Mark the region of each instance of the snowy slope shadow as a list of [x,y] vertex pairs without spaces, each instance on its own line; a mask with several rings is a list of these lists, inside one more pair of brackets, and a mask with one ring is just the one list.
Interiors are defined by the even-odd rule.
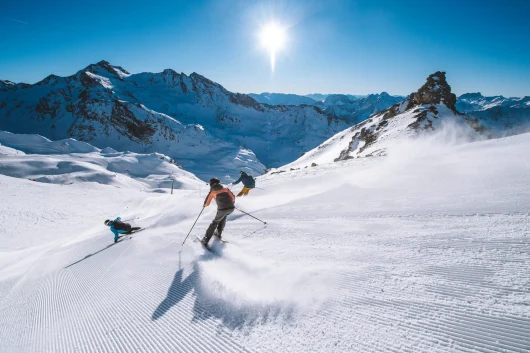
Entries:
[[151,318],[154,322],[165,315],[172,307],[176,305],[191,292],[194,297],[193,311],[194,315],[192,321],[205,321],[213,319],[220,321],[223,325],[232,330],[241,329],[280,318],[289,322],[293,317],[294,305],[286,304],[280,300],[267,303],[265,302],[260,303],[241,300],[233,292],[233,296],[227,296],[227,291],[221,284],[206,278],[201,265],[207,262],[218,261],[231,261],[220,257],[223,251],[223,245],[216,243],[213,248],[214,253],[206,252],[191,264],[191,273],[183,279],[185,268],[181,267],[179,253],[179,267],[170,286],[166,297],[158,306],[153,313]]
[[179,251],[179,264],[178,269],[170,286],[166,297],[158,306],[153,313],[151,319],[155,321],[166,314],[173,306],[177,304],[195,287],[195,283],[197,279],[198,272],[196,268],[196,264],[194,264],[192,273],[183,280],[183,275],[184,269],[181,265],[181,254]]
[[64,267],[63,269],[66,269],[79,263],[90,258],[91,257],[96,255],[108,249],[117,244],[118,243],[111,243],[105,247],[93,253],[87,255],[83,258]]

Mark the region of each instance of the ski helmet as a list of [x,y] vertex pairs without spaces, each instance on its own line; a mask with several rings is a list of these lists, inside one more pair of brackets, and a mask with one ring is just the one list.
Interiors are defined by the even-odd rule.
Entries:
[[105,220],[104,224],[108,226],[111,221],[107,219],[108,220]]
[[216,178],[211,178],[209,182],[210,186],[213,186],[220,183],[220,182],[221,181]]

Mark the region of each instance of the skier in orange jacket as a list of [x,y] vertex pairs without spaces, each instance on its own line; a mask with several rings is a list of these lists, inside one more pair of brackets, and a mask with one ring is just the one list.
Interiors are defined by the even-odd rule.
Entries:
[[205,200],[203,207],[209,206],[212,200],[215,199],[217,204],[217,212],[215,217],[206,232],[205,236],[200,242],[205,246],[207,246],[210,239],[214,234],[219,240],[223,239],[221,235],[226,224],[226,217],[234,211],[235,205],[234,206],[235,196],[228,188],[222,186],[217,178],[212,178],[209,183],[211,189]]

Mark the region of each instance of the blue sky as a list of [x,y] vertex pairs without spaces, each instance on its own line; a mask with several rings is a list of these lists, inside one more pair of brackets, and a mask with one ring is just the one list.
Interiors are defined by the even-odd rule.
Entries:
[[[365,94],[386,91],[392,94],[409,94],[424,83],[426,76],[438,70],[447,71],[448,80],[456,94],[479,91],[488,95],[522,96],[530,94],[530,22],[527,18],[530,11],[530,2],[525,0],[490,1],[460,0],[428,1],[412,0],[314,1],[310,0],[268,1],[200,0],[189,1],[167,0],[60,1],[20,0],[0,3],[0,78],[20,82],[35,83],[50,74],[66,76],[102,59],[123,67],[133,73],[148,71],[158,72],[168,67],[187,74],[197,72],[236,92],[333,93]],[[278,53],[275,72],[271,73],[269,54],[259,46],[259,29],[273,18],[287,27],[288,41],[285,50]]]

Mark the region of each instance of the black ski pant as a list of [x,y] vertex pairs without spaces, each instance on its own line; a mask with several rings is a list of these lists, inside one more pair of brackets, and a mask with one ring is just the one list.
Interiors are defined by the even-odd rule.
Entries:
[[142,227],[132,227],[129,223],[125,223],[121,221],[114,221],[113,225],[115,230],[123,230],[127,232],[125,233],[130,233],[133,231],[140,229]]
[[127,232],[128,233],[130,234],[131,232],[141,229],[141,227],[131,227],[129,224],[129,228]]
[[214,219],[208,228],[204,239],[205,244],[207,244],[213,235],[216,228],[218,231],[218,236],[220,236],[223,231],[226,224],[226,220],[227,216],[233,212],[235,208],[232,208],[228,209],[218,209],[216,215]]

